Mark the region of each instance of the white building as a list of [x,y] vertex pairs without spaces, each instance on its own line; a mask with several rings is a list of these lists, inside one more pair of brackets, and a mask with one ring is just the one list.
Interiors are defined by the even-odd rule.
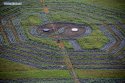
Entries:
[[71,31],[76,32],[80,29],[77,28],[72,28]]

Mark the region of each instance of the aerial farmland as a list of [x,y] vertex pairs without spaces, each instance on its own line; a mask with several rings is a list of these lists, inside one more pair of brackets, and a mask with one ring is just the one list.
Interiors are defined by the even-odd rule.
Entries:
[[0,83],[125,83],[125,0],[0,0],[0,61]]

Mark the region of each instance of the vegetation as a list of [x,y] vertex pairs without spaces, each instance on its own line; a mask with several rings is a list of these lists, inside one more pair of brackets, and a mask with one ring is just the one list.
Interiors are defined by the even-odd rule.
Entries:
[[72,45],[67,41],[65,41],[67,40],[63,41],[65,48],[69,49],[73,49]]
[[36,70],[38,69],[30,66],[28,66],[18,63],[12,62],[12,61],[1,58],[0,59],[0,72],[8,72],[21,71],[31,71]]
[[102,47],[109,41],[107,37],[100,31],[98,27],[92,27],[92,29],[93,29],[91,34],[89,36],[78,38],[80,39],[77,39],[78,42],[83,49],[98,49]]
[[[27,4],[20,6],[5,6],[1,5],[2,9],[0,12],[1,18],[5,18],[4,21],[1,21],[0,31],[0,35],[3,36],[3,34],[8,37],[7,42],[8,40],[9,44],[5,44],[7,40],[1,40],[5,43],[0,45],[0,79],[30,79],[35,78],[46,79],[61,79],[65,81],[65,79],[72,79],[72,75],[76,73],[79,79],[91,79],[96,78],[94,79],[103,78],[101,79],[108,78],[125,78],[125,67],[124,63],[125,59],[123,55],[124,55],[125,47],[124,48],[125,43],[123,40],[125,39],[125,35],[124,24],[122,25],[121,23],[125,23],[124,15],[125,9],[125,0],[44,0],[45,2],[43,6],[38,1],[30,0],[25,0]],[[88,26],[91,26],[92,33],[77,39],[77,41],[83,49],[76,51],[73,50],[73,47],[68,41],[69,40],[64,40],[58,45],[56,41],[51,38],[39,37],[34,36],[31,32],[31,27],[38,26],[43,25],[41,24],[46,24],[46,20],[50,22],[68,22],[82,24],[88,24]],[[112,36],[117,39],[117,45],[111,48],[111,51],[116,51],[120,52],[116,54],[112,52],[108,54],[107,50],[108,46],[107,46],[106,50],[94,50],[102,48],[105,44],[109,42],[109,39],[105,35],[107,32],[104,35],[101,31],[103,27],[100,29],[98,25],[103,25],[105,21],[105,27],[111,28],[111,31],[114,32]],[[44,5],[49,9],[49,13],[45,15],[46,19],[41,19],[45,17],[43,16],[41,17],[42,13],[44,15],[42,10]],[[17,37],[12,35],[12,39],[15,38],[20,37],[21,41],[16,41],[12,44],[11,40],[10,34],[16,33],[17,30]],[[63,43],[66,49],[57,48],[59,45],[63,47]],[[1,34],[2,29],[6,29],[7,27],[10,31],[5,30]],[[116,27],[112,26],[108,27],[110,23]],[[7,24],[6,21],[8,20],[12,20]],[[6,20],[9,14],[10,18]],[[14,15],[13,19],[10,15]],[[25,40],[25,36],[29,38]],[[17,20],[19,22],[13,22]],[[123,37],[120,37],[122,33]],[[72,50],[66,50],[71,48]],[[58,83],[55,80],[54,83]],[[68,83],[67,81],[64,83]],[[122,40],[122,45],[121,43]],[[77,48],[78,44],[76,47]]]
[[125,76],[125,70],[76,70],[77,73],[80,78],[124,78]]
[[51,10],[52,14],[48,15],[51,20],[55,22],[66,22],[79,23],[84,23],[84,20],[81,18],[79,18],[75,16],[71,13],[65,11],[57,10],[56,11],[52,11]]
[[2,58],[0,58],[0,63],[1,61],[0,66],[0,79],[10,79],[25,78],[71,78],[68,71],[66,70],[50,70],[52,71],[48,70],[43,70],[31,67],[32,66],[27,66],[22,64],[13,62]]
[[20,72],[22,71],[17,71],[9,72],[11,71],[5,72],[0,72],[0,79],[11,79],[24,78],[50,78],[48,79],[53,78],[71,78],[68,72],[69,71],[63,70],[50,70],[52,71],[48,70],[35,70],[31,71],[26,71]]
[[37,25],[41,25],[42,24],[42,20],[41,20],[39,15],[35,14],[37,15],[30,15],[26,17],[28,18],[25,18],[25,19],[21,21],[21,24],[24,26],[28,26],[35,25],[33,26]]
[[64,1],[60,0],[48,0],[45,2],[55,2],[53,1],[58,2],[56,1],[61,2],[61,1],[64,2],[72,2],[85,3],[89,4],[96,5],[106,8],[111,8],[124,10],[125,6],[125,3],[124,5],[125,1],[123,0],[76,0],[78,1],[74,0],[68,0]]

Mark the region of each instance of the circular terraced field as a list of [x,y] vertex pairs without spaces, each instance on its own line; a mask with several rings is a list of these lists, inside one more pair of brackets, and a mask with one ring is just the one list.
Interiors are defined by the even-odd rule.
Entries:
[[[36,1],[32,0],[25,0],[24,5],[16,7],[11,7],[7,6],[1,10],[2,14],[0,26],[0,57],[10,61],[18,63],[23,64],[42,70],[47,70],[48,73],[43,74],[44,71],[40,73],[40,79],[31,79],[32,77],[28,79],[22,80],[30,70],[26,71],[18,71],[18,68],[13,71],[18,73],[15,75],[19,75],[23,72],[24,76],[20,80],[16,80],[17,77],[12,74],[12,78],[15,78],[15,80],[9,80],[11,76],[9,71],[7,72],[2,69],[0,74],[5,72],[8,80],[4,80],[0,81],[1,83],[11,81],[15,82],[20,81],[24,82],[25,81],[30,83],[38,81],[44,83],[42,82],[53,83],[73,83],[74,80],[75,83],[98,82],[103,83],[103,80],[108,83],[109,82],[121,82],[125,79],[116,79],[121,77],[125,77],[125,75],[122,75],[125,68],[125,58],[124,53],[125,55],[125,25],[123,20],[125,14],[122,10],[103,8],[94,4],[80,3],[79,1],[73,2],[69,0],[65,1],[66,0],[48,0],[44,3],[37,0]],[[52,39],[64,39],[59,42],[54,42],[56,41]],[[5,10],[8,10],[8,12],[13,12],[12,14],[6,13]],[[106,77],[112,79],[103,79],[102,76]],[[96,79],[89,79],[92,75]],[[44,12],[46,6],[48,13]],[[54,79],[51,75],[55,75]],[[10,69],[8,67],[4,69]],[[43,78],[41,78],[41,75],[43,75]],[[36,78],[37,76],[32,75]],[[1,77],[5,79],[2,75]],[[49,73],[52,72],[52,74]],[[40,0],[43,1],[45,0]]]

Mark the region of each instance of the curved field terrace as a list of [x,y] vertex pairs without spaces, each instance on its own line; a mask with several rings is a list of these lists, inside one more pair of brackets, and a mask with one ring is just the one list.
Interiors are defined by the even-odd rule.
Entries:
[[[18,6],[7,5],[1,4],[0,13],[1,11],[0,18],[0,83],[60,83],[118,83],[125,83],[125,18],[125,5],[123,0],[24,0],[26,1],[18,0],[12,0],[15,2],[22,2],[22,5]],[[8,0],[1,0],[3,3]]]

